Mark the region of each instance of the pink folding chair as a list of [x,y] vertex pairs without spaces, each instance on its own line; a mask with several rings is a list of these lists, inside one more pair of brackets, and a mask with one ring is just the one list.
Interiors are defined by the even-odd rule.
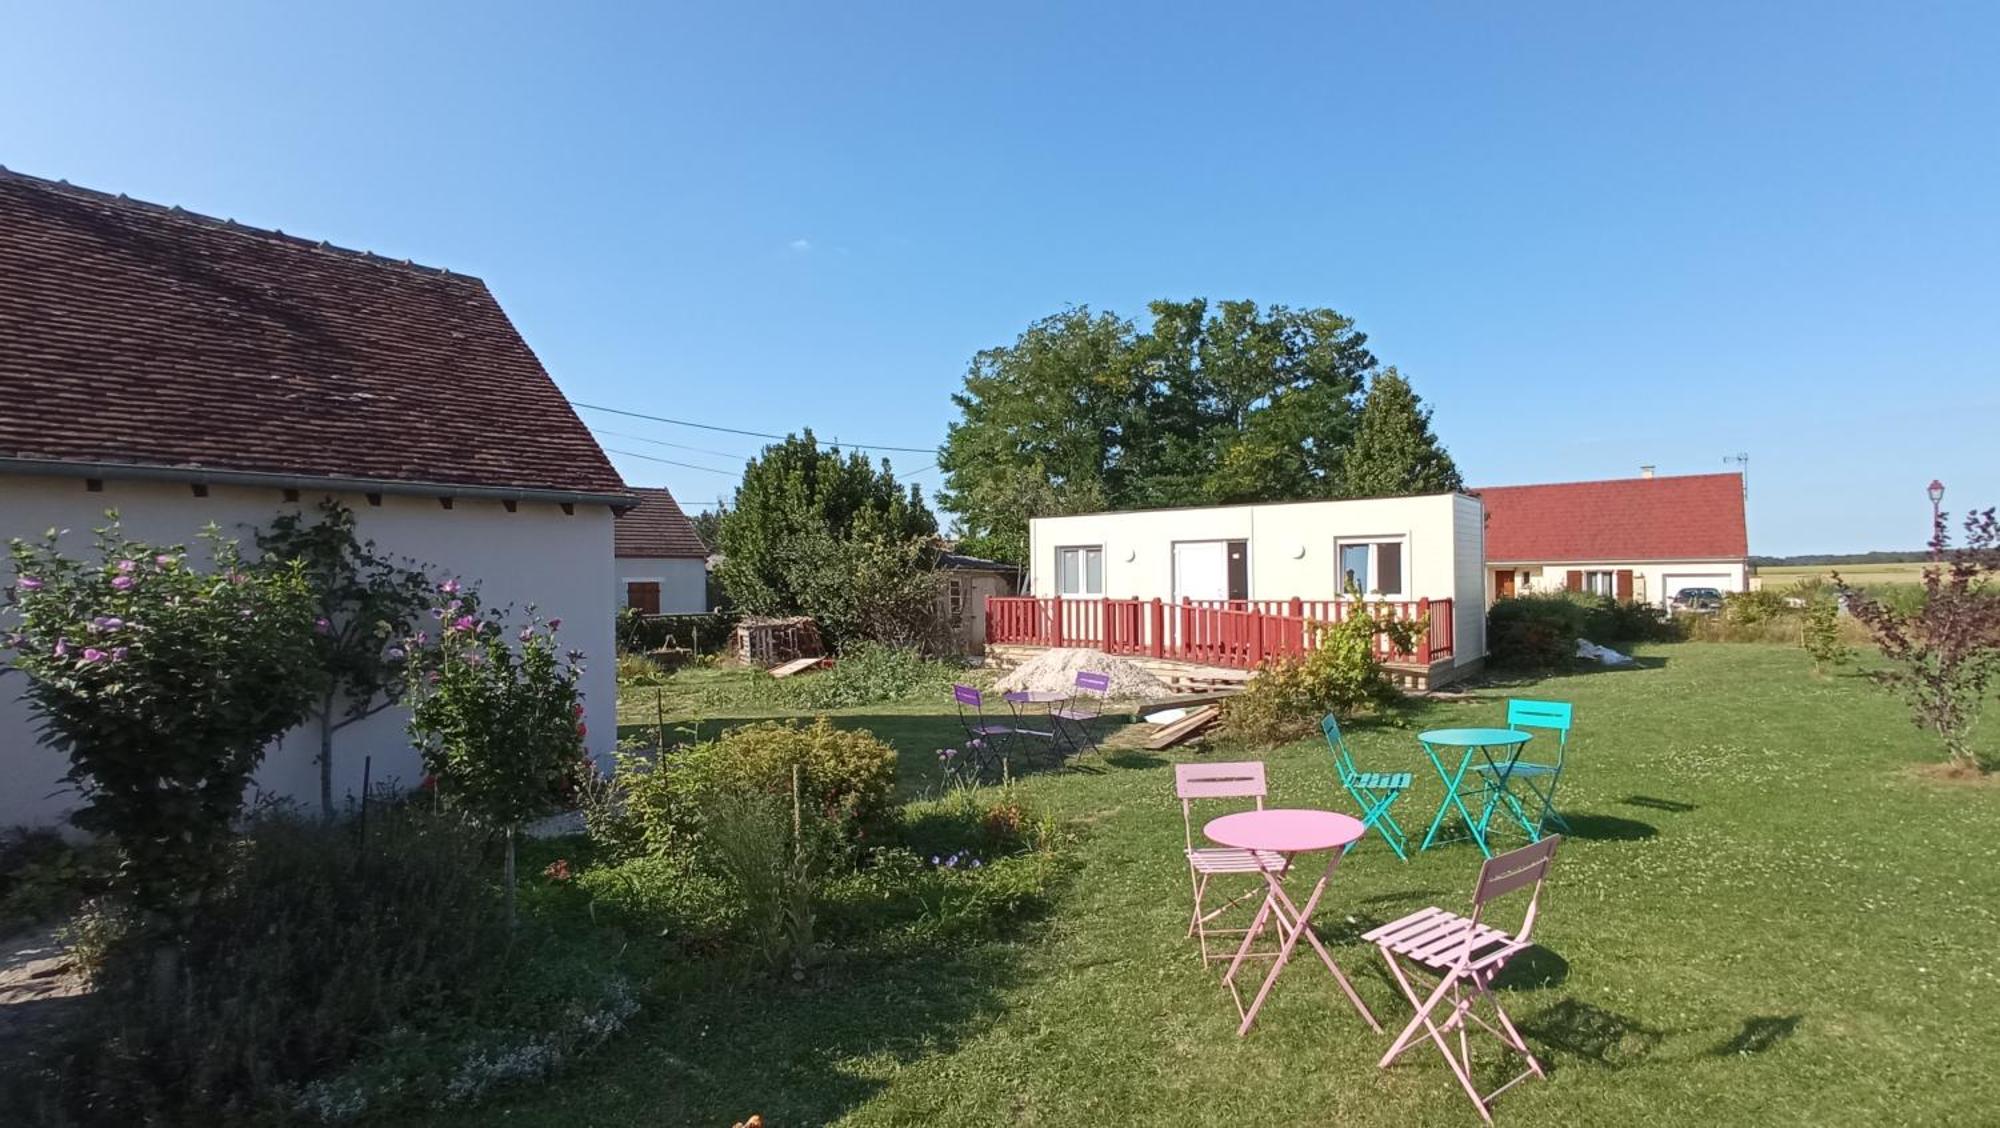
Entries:
[[[1414,1042],[1420,1031],[1428,1033],[1485,1120],[1492,1123],[1488,1102],[1523,1079],[1545,1074],[1489,987],[1510,958],[1529,947],[1542,887],[1561,835],[1551,835],[1536,843],[1492,858],[1482,866],[1473,897],[1473,914],[1468,918],[1434,907],[1423,909],[1366,933],[1363,938],[1377,944],[1398,984],[1417,1012],[1378,1064],[1384,1068]],[[1471,1077],[1471,1055],[1466,1035],[1469,1022],[1478,1025],[1526,1060],[1528,1069],[1482,1097]],[[1518,930],[1512,934],[1480,921],[1488,903],[1530,886],[1533,890]],[[1427,996],[1420,997],[1398,957],[1438,979]],[[1482,999],[1491,1003],[1499,1026],[1491,1025],[1472,1009]],[[1433,1014],[1446,1006],[1450,1010],[1440,1023]],[[1457,1052],[1444,1036],[1456,1031]]]
[[1245,936],[1249,928],[1214,929],[1210,923],[1249,898],[1262,896],[1265,891],[1262,881],[1212,909],[1205,906],[1210,882],[1216,875],[1284,873],[1288,860],[1280,853],[1207,846],[1196,848],[1192,831],[1192,801],[1199,799],[1254,798],[1256,809],[1261,810],[1267,790],[1264,765],[1260,762],[1218,762],[1175,765],[1176,794],[1183,808],[1186,856],[1189,865],[1194,905],[1186,935],[1198,938],[1203,966],[1216,959],[1229,959],[1235,955],[1235,945],[1225,943],[1213,954],[1208,946],[1210,937]]

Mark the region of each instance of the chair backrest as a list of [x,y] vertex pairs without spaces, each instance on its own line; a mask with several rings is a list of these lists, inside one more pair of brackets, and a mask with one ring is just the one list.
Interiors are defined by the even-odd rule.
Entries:
[[1090,671],[1079,671],[1075,678],[1075,685],[1077,689],[1101,695],[1108,694],[1111,681],[1110,676],[1106,673]]
[[983,699],[979,690],[969,686],[956,684],[952,687],[955,702],[960,706],[977,709],[983,706]]
[[1321,728],[1334,759],[1337,772],[1343,785],[1349,782],[1357,773],[1351,754],[1345,742],[1336,717],[1332,714],[1327,714],[1322,719]]
[[1473,896],[1473,921],[1477,922],[1489,903],[1530,886],[1533,891],[1521,925],[1515,935],[1516,941],[1528,942],[1538,908],[1540,892],[1561,840],[1561,835],[1549,835],[1538,842],[1491,858],[1482,865]]
[[1257,761],[1175,764],[1175,790],[1183,808],[1185,838],[1189,849],[1193,849],[1192,832],[1192,801],[1198,799],[1239,798],[1254,798],[1257,809],[1262,809],[1264,797],[1267,793],[1265,765]]
[[1507,706],[1507,723],[1510,728],[1551,730],[1557,733],[1558,757],[1566,751],[1567,737],[1572,726],[1573,707],[1570,703],[1527,699],[1509,699]]

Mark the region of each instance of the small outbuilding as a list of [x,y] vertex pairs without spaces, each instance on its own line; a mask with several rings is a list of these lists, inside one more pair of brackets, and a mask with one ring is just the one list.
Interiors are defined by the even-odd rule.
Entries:
[[705,613],[709,611],[707,558],[709,551],[692,523],[666,488],[633,488],[639,504],[619,515],[614,525],[618,607],[631,608],[645,615]]

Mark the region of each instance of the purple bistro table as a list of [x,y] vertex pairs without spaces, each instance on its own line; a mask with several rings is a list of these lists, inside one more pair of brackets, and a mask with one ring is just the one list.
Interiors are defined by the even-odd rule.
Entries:
[[[1242,1016],[1239,1035],[1247,1034],[1279,974],[1287,965],[1297,941],[1303,934],[1359,1013],[1378,1034],[1382,1029],[1310,927],[1311,916],[1347,847],[1365,834],[1364,823],[1350,816],[1321,810],[1273,808],[1237,813],[1212,820],[1203,828],[1206,836],[1220,845],[1244,850],[1277,852],[1287,857],[1286,873],[1296,855],[1324,851],[1329,858],[1302,907],[1294,903],[1283,886],[1283,872],[1262,871],[1268,891],[1224,978]],[[1267,921],[1275,922],[1281,941],[1276,957],[1253,1001],[1245,1009],[1234,978]]]
[[[1024,737],[1033,737],[1041,741],[1052,750],[1059,738],[1054,719],[1046,714],[1050,706],[1067,701],[1070,695],[1062,691],[1011,691],[1002,694],[1015,719],[1015,734]],[[1023,711],[1025,705],[1041,705],[1043,709],[1042,717],[1048,721],[1048,730],[1042,730],[1029,727],[1034,716]]]

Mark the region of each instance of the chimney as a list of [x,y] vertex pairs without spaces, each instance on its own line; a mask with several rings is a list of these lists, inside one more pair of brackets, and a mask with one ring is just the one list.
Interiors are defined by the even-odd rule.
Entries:
[[1655,465],[1642,465],[1640,468],[1640,474],[1642,479],[1651,480],[1655,475]]

